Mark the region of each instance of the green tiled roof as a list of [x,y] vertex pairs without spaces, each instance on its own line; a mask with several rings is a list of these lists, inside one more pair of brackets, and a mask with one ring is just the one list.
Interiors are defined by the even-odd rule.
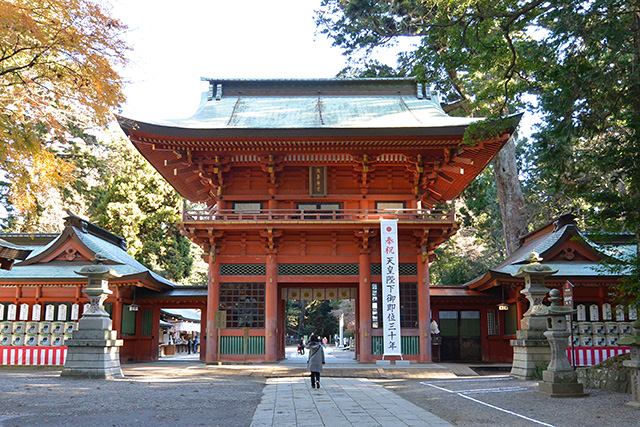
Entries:
[[11,270],[0,270],[0,285],[5,284],[36,282],[55,282],[72,283],[85,282],[86,278],[75,273],[75,271],[90,263],[85,261],[58,261],[44,262],[43,259],[70,239],[77,241],[93,255],[101,252],[107,259],[107,264],[123,277],[119,281],[135,280],[148,281],[156,287],[171,289],[174,284],[141,264],[125,251],[126,244],[123,239],[108,232],[71,213],[66,219],[66,227],[58,237],[47,245],[34,250],[24,261],[15,264]]
[[187,129],[280,129],[357,128],[460,128],[460,134],[471,123],[483,119],[448,116],[443,110],[437,97],[412,78],[389,78],[385,79],[302,79],[282,80],[204,79],[212,86],[210,91],[203,93],[200,107],[192,117],[184,119],[146,121],[147,124]]

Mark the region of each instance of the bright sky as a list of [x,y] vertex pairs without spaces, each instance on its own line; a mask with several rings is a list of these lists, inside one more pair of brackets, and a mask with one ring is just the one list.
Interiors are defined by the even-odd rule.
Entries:
[[180,2],[165,0],[113,0],[113,15],[125,22],[130,27],[126,38],[133,47],[130,66],[123,74],[130,83],[124,88],[127,99],[122,115],[133,118],[170,118],[187,117],[194,113],[200,101],[200,93],[207,90],[207,84],[200,81],[200,77],[233,78],[333,78],[346,64],[346,58],[322,35],[316,33],[314,10],[321,0],[184,0]]
[[[123,107],[122,116],[137,119],[159,119],[188,117],[195,113],[200,101],[200,94],[208,89],[207,83],[199,81],[201,77],[225,78],[332,78],[347,65],[347,58],[322,35],[318,33],[314,20],[314,12],[321,0],[184,0],[180,3],[173,0],[111,0],[114,15],[130,26],[126,37],[132,48],[130,64],[123,74],[128,83],[125,88],[127,102]],[[526,113],[520,129],[529,134],[534,117]],[[391,65],[395,60],[395,51],[378,57]],[[411,42],[403,40],[404,48]]]

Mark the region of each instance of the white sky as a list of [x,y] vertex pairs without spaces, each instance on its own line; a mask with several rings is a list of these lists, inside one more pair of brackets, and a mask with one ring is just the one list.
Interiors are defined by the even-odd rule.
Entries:
[[194,113],[200,101],[200,93],[207,90],[207,84],[200,81],[200,77],[231,78],[333,78],[346,64],[346,58],[322,35],[316,33],[314,10],[321,0],[184,0],[180,2],[165,0],[113,0],[113,15],[130,26],[126,38],[133,48],[130,64],[123,74],[130,83],[125,86],[127,102],[123,107],[122,115],[133,118],[170,118],[187,117]]
[[[129,66],[121,73],[128,82],[124,89],[127,100],[120,114],[130,118],[146,120],[188,117],[195,113],[200,101],[200,94],[208,89],[206,82],[201,82],[200,77],[227,78],[332,78],[347,65],[347,58],[322,35],[318,33],[314,20],[314,12],[321,0],[184,0],[180,2],[165,0],[111,0],[113,15],[130,26],[126,38],[132,48]],[[395,52],[408,47],[411,41],[403,39],[402,46],[376,57],[392,65],[395,61]],[[528,135],[535,119],[531,114],[525,114],[520,129]]]

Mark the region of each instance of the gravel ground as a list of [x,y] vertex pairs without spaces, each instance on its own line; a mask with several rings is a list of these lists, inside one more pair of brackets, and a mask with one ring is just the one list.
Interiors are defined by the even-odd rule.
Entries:
[[[582,398],[550,398],[536,393],[538,383],[534,381],[523,381],[507,377],[486,376],[472,379],[467,378],[450,380],[377,380],[376,382],[395,392],[402,397],[457,426],[465,427],[486,426],[534,426],[539,425],[588,427],[593,426],[640,426],[640,412],[623,406],[626,402],[631,400],[631,395],[595,390],[585,390],[590,396]],[[496,408],[513,412],[508,413]]]
[[[264,375],[248,375],[248,370],[240,370],[235,374],[223,373],[200,363],[123,364],[125,379],[109,381],[61,378],[59,369],[12,367],[0,367],[0,426],[164,426],[249,426],[256,408],[261,399],[265,380]],[[554,399],[536,393],[537,382],[519,380],[504,376],[484,376],[446,380],[391,379],[375,381],[409,401],[458,426],[585,426],[640,426],[640,412],[623,406],[631,399],[630,395],[593,390],[586,390],[591,396],[583,398]]]
[[59,378],[60,370],[44,370],[40,368],[0,368],[0,426],[158,426],[249,426],[262,394],[265,379],[246,376],[223,376],[210,372],[205,365],[194,366],[178,365],[171,367],[156,367],[149,365],[137,367],[133,365],[123,366],[126,379],[105,381],[101,380]]

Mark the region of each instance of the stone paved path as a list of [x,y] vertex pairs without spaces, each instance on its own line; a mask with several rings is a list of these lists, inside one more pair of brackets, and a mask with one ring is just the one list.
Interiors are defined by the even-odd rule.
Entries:
[[361,378],[322,378],[321,389],[311,389],[309,378],[293,377],[268,379],[261,402],[257,407],[251,426],[255,427],[324,426],[336,427],[349,426],[435,426],[439,427],[452,426],[448,422],[413,404],[369,380]]

